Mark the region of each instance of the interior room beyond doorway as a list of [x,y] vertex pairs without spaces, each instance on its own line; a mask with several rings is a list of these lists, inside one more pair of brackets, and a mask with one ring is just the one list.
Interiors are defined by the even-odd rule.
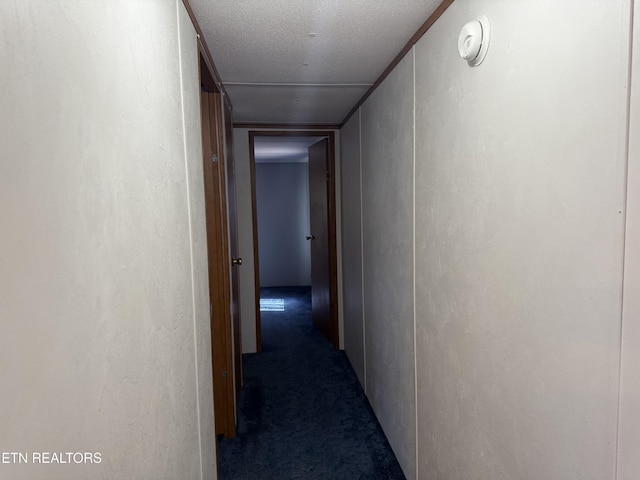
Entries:
[[[261,132],[249,132],[249,138],[253,195],[255,291],[258,296],[261,288],[282,287],[311,287],[313,310],[313,323],[338,349],[339,339],[337,324],[337,305],[335,193],[335,145],[334,132],[312,131],[288,132],[265,131]],[[256,329],[257,351],[261,351],[260,301],[256,301]],[[263,304],[262,308],[274,308],[273,305],[267,306]]]
[[254,138],[254,148],[256,175],[256,193],[259,257],[259,271],[260,287],[311,286],[311,276],[310,241],[305,237],[310,236],[308,147],[320,139],[316,137],[282,137],[267,136]]

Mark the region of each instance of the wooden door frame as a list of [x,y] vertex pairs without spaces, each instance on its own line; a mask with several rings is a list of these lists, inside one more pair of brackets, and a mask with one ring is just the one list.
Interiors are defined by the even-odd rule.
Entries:
[[257,219],[256,185],[255,170],[255,154],[254,149],[255,137],[273,136],[278,137],[311,137],[328,138],[328,157],[329,177],[328,196],[329,264],[330,286],[330,309],[331,341],[335,349],[339,349],[338,286],[337,243],[336,166],[335,162],[336,154],[335,131],[331,130],[250,130],[248,134],[249,140],[249,148],[251,195],[253,231],[256,324],[256,335],[257,351],[261,352],[260,290]]
[[[215,95],[215,105],[214,112],[215,132],[211,128],[211,135],[215,134],[215,139],[219,165],[219,174],[221,179],[220,208],[222,230],[219,258],[215,259],[208,258],[209,268],[214,264],[219,266],[217,278],[219,291],[217,301],[212,296],[209,284],[212,362],[215,354],[214,349],[215,341],[213,337],[214,325],[214,318],[222,318],[224,322],[224,328],[225,346],[223,354],[223,361],[224,369],[232,380],[232,388],[225,388],[224,395],[228,409],[232,405],[232,411],[227,416],[227,421],[225,425],[216,425],[214,430],[228,437],[234,437],[236,433],[237,408],[233,383],[233,362],[232,347],[233,337],[231,325],[231,302],[230,253],[228,241],[228,218],[226,198],[226,180],[224,148],[223,113],[222,111],[226,96],[222,95],[219,85],[212,73],[203,45],[199,42],[199,73],[201,92],[207,92]],[[204,138],[203,141],[203,162],[207,161],[204,150]],[[213,369],[212,383],[217,374]],[[214,420],[216,407],[214,403]],[[217,317],[213,316],[215,310]],[[209,279],[211,284],[211,273]]]

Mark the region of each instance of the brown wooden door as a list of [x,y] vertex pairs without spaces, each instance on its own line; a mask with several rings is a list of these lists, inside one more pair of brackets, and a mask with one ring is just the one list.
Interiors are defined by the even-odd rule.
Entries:
[[223,159],[223,135],[221,102],[219,93],[203,93],[201,95],[201,109],[205,203],[207,234],[210,306],[215,429],[216,433],[229,437],[235,436],[235,399],[233,387],[232,341],[229,261],[230,255],[228,241],[225,178],[225,167]]
[[309,189],[310,201],[311,251],[312,301],[312,320],[315,327],[319,330],[337,347],[337,330],[333,316],[332,307],[332,289],[330,255],[330,224],[329,220],[330,204],[330,182],[331,178],[328,151],[329,143],[326,138],[309,147]]
[[231,310],[233,331],[235,386],[236,398],[238,397],[242,384],[242,352],[240,306],[239,297],[239,274],[238,270],[243,264],[239,254],[238,239],[235,171],[235,161],[233,151],[233,136],[232,113],[228,103],[224,102],[225,159],[225,164],[227,168],[228,202],[230,255],[232,259],[231,280]]

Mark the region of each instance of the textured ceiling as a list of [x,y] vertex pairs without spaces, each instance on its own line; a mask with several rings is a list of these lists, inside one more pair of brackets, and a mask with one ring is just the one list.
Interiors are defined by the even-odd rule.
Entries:
[[435,0],[189,0],[234,108],[234,121],[252,123],[304,123],[339,124],[442,1]]

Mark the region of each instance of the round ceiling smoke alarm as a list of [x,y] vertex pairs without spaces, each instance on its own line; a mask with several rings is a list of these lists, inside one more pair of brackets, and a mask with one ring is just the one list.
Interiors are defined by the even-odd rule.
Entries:
[[458,50],[461,57],[468,62],[469,66],[477,66],[481,64],[487,53],[489,45],[490,35],[490,25],[487,17],[483,15],[476,20],[469,22],[462,27],[458,41]]

